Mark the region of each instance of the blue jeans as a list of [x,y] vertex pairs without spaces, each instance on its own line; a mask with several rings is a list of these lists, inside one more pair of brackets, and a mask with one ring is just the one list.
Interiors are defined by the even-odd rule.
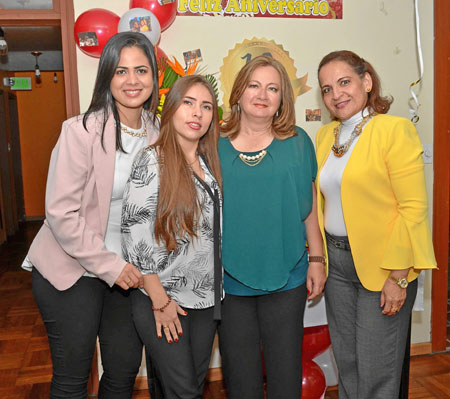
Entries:
[[409,283],[406,300],[400,311],[394,316],[383,315],[380,305],[380,291],[369,291],[362,286],[357,275],[347,237],[330,236],[327,232],[327,245],[329,261],[329,274],[325,289],[326,309],[332,346],[339,372],[339,399],[389,399],[398,398],[404,357],[411,314],[417,290],[417,280]]
[[97,338],[99,335],[102,361],[104,371],[100,382],[98,399],[131,399],[134,382],[142,359],[142,344],[138,336],[131,318],[131,304],[129,293],[116,286],[111,288],[99,278],[82,277],[68,290],[60,291],[55,288],[34,268],[32,274],[32,285],[34,297],[47,330],[53,366],[53,374],[49,399],[87,399],[87,385]]

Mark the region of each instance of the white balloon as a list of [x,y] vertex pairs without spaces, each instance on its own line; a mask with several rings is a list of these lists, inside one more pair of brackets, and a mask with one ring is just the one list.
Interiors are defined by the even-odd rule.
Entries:
[[160,24],[158,20],[154,14],[150,11],[146,9],[142,8],[132,8],[125,13],[121,18],[118,25],[118,32],[129,32],[131,31],[143,33],[151,42],[154,46],[158,43],[161,33],[161,29]]

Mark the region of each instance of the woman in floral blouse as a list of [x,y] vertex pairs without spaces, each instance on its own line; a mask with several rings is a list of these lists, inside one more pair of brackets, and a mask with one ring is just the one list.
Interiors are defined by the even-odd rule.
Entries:
[[212,345],[220,313],[220,302],[222,298],[222,272],[220,260],[220,217],[221,213],[220,168],[217,152],[218,130],[217,102],[211,86],[200,76],[188,76],[178,80],[171,89],[166,99],[161,120],[160,136],[155,144],[142,150],[135,159],[125,194],[122,216],[122,245],[125,259],[136,266],[144,276],[144,288],[132,292],[132,306],[133,318],[140,337],[148,349],[153,366],[166,398],[201,398],[204,379],[208,368]]

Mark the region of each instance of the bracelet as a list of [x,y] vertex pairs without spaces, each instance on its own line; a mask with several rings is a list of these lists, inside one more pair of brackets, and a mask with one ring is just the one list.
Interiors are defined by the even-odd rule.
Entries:
[[325,257],[323,256],[309,256],[308,254],[308,263],[317,262],[317,263],[321,263],[325,265]]
[[172,300],[173,299],[169,296],[168,295],[168,299],[167,303],[160,308],[155,308],[152,304],[152,311],[157,311],[164,312],[164,309],[168,307]]

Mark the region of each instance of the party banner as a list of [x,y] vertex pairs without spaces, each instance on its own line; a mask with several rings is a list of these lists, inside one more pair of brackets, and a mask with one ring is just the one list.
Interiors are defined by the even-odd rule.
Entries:
[[178,5],[177,16],[187,16],[218,15],[232,17],[261,17],[284,18],[304,18],[327,19],[342,19],[342,0],[288,0],[284,1],[266,0],[178,0]]

